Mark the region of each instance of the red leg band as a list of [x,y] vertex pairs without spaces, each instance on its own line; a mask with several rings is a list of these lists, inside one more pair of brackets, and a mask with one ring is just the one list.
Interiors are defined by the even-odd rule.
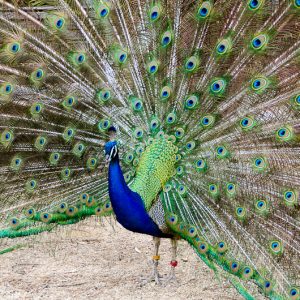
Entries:
[[178,264],[179,263],[175,260],[172,260],[170,263],[170,264],[172,267],[176,267]]

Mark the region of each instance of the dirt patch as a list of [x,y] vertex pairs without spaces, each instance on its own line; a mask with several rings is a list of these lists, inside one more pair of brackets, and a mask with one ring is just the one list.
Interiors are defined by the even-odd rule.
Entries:
[[[25,243],[24,247],[15,251],[0,256],[1,263],[0,276],[0,299],[144,299],[221,299],[226,300],[233,299],[237,300],[242,298],[228,282],[220,282],[214,277],[214,273],[200,260],[186,242],[180,240],[178,250],[177,284],[163,286],[156,286],[154,282],[140,287],[141,276],[150,273],[151,267],[151,259],[153,248],[152,237],[130,232],[113,222],[112,225],[106,220],[101,224],[94,218],[75,225],[63,227],[51,233],[44,233],[37,237],[3,241],[1,248],[18,243]],[[161,275],[166,276],[169,272],[170,267],[169,263],[171,255],[170,240],[162,239],[160,250],[161,258],[159,268]]]

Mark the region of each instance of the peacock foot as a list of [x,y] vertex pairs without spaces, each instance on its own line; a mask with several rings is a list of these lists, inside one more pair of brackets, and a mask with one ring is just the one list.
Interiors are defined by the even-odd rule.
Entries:
[[146,284],[154,281],[156,284],[160,285],[162,284],[161,280],[162,276],[159,274],[158,269],[158,264],[159,256],[154,256],[153,259],[153,269],[150,275],[141,278],[141,286],[147,285]]
[[173,284],[178,282],[175,274],[175,268],[178,264],[179,263],[175,260],[173,260],[170,262],[171,268],[169,275],[164,279],[164,285],[166,285]]
[[142,277],[141,280],[141,284],[139,285],[143,286],[149,283],[154,281],[157,285],[162,285],[161,278],[163,277],[157,272],[151,272],[151,274],[145,277]]

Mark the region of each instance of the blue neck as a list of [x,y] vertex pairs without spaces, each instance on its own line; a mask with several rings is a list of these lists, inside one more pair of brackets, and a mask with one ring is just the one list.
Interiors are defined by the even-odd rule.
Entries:
[[171,237],[162,232],[157,225],[150,217],[146,210],[142,199],[139,194],[130,190],[125,182],[124,178],[119,162],[118,155],[110,162],[109,169],[109,174],[108,178],[109,182],[109,194],[111,203],[117,219],[120,224],[127,229],[131,231],[136,232],[147,234],[158,237]]

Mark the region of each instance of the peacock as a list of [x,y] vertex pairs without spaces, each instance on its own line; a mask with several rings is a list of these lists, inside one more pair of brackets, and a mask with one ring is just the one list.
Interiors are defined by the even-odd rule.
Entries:
[[[153,269],[144,282],[176,282],[175,271],[178,240],[184,240],[216,275],[229,281],[245,299],[255,299],[257,294],[270,299],[300,299],[300,46],[300,0],[0,0],[0,202],[0,238],[19,238],[54,230],[58,227],[76,223],[93,216],[114,218],[129,231],[154,236]],[[172,248],[169,277],[161,278],[158,271],[160,238],[170,239]],[[2,250],[1,254],[20,247],[16,246]]]

